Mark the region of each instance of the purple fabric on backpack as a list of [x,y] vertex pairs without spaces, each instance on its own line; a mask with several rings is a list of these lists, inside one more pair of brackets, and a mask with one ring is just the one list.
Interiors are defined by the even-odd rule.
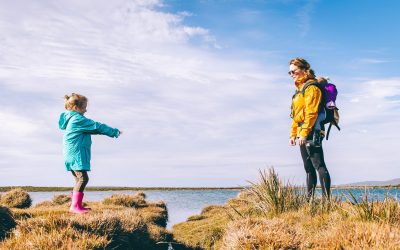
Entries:
[[337,90],[335,85],[330,83],[328,83],[324,85],[325,92],[326,96],[326,100],[327,108],[335,108],[336,106],[335,102],[336,100],[337,94]]

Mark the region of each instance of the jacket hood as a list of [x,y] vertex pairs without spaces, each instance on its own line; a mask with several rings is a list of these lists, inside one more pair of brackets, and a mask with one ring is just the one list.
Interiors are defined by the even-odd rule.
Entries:
[[61,114],[59,120],[59,128],[63,130],[65,130],[67,126],[70,119],[74,116],[78,114],[77,112],[73,111],[66,111],[62,113]]

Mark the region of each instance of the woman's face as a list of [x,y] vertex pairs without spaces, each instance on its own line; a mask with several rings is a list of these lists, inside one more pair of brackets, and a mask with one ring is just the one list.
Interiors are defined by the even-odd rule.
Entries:
[[289,68],[289,72],[288,72],[289,74],[295,82],[296,82],[302,78],[306,77],[305,76],[305,71],[302,69],[301,69],[297,66],[293,64],[290,64]]

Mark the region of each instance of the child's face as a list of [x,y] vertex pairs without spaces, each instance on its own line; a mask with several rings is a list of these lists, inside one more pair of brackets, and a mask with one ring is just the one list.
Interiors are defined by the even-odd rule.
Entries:
[[81,113],[82,115],[87,112],[87,103],[85,103],[82,108],[77,110],[77,112]]

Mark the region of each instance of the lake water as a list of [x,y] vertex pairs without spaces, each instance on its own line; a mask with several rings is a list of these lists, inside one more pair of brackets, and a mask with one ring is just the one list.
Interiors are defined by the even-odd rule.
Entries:
[[[199,214],[204,207],[211,205],[215,205],[224,204],[228,199],[236,197],[240,190],[169,190],[150,190],[145,192],[147,201],[155,201],[162,200],[166,202],[169,216],[168,228],[171,228],[174,224],[186,221],[189,216]],[[382,200],[387,195],[400,201],[400,188],[385,189],[383,188],[370,188],[366,190],[362,188],[358,189],[332,189],[332,195],[340,197],[343,199],[349,199],[349,192],[352,192],[355,197],[360,198],[366,193],[368,194],[368,200]],[[136,193],[134,191],[87,191],[85,194],[85,201],[100,201],[107,197],[117,193],[130,194]],[[69,194],[69,192],[29,192],[30,195],[33,201],[33,205],[45,200],[51,200],[54,195],[65,194]]]
[[[147,201],[157,201],[162,200],[166,202],[169,216],[168,224],[168,228],[171,228],[174,224],[186,221],[187,218],[193,215],[199,214],[203,208],[209,205],[215,205],[224,204],[228,199],[236,197],[240,190],[170,190],[172,191],[164,190],[150,190],[145,192]],[[84,201],[102,201],[104,198],[109,197],[113,194],[133,194],[137,191],[86,191]],[[54,195],[65,194],[69,194],[69,192],[28,192],[33,201],[33,205],[45,200],[51,200]]]
[[350,192],[359,200],[366,197],[368,198],[368,201],[375,200],[382,200],[386,197],[394,198],[395,199],[399,201],[400,201],[400,188],[353,188],[351,189],[333,189],[332,192],[332,196],[337,196],[341,198],[343,200],[351,200]]

